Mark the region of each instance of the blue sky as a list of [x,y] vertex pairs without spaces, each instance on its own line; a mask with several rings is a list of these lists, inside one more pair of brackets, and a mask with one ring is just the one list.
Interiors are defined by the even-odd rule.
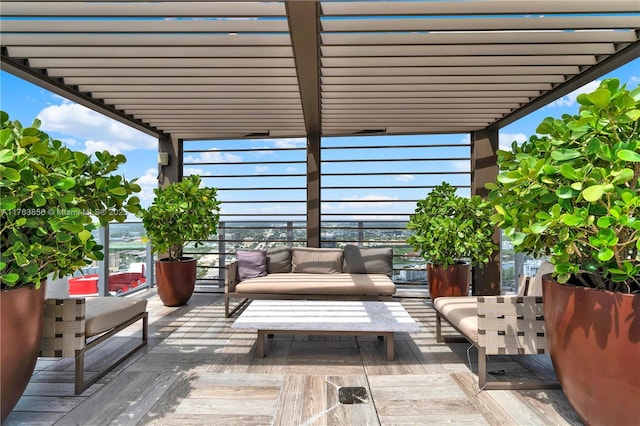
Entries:
[[[157,143],[154,138],[78,105],[48,91],[3,71],[0,74],[0,107],[10,115],[11,119],[18,120],[28,126],[36,116],[42,120],[42,130],[63,141],[73,149],[90,153],[104,149],[126,155],[128,161],[118,172],[131,179],[136,177],[144,190],[140,195],[143,205],[148,205],[153,197],[152,189],[157,186]],[[185,161],[198,162],[304,160],[304,151],[273,151],[272,148],[305,147],[304,140],[246,140],[238,142],[195,142],[186,144],[184,149],[207,149],[206,153],[187,153]],[[577,112],[578,106],[575,101],[577,94],[593,90],[604,77],[615,77],[635,88],[640,82],[640,59],[636,59],[585,87],[550,104],[501,130],[500,145],[507,148],[513,140],[522,142],[535,132],[535,128],[545,117]],[[386,209],[390,212],[406,212],[408,207],[399,200],[426,195],[397,189],[341,190],[325,190],[322,198],[338,201],[322,205],[325,212],[353,212]],[[420,170],[426,164],[435,169],[441,167],[445,170],[468,170],[468,164],[462,163],[414,163],[403,175],[372,177],[365,176],[349,178],[347,184],[353,186],[369,184],[373,186],[412,186],[439,183],[442,179],[412,173]],[[227,166],[225,173],[259,175],[280,173],[292,175],[284,178],[269,178],[267,185],[305,186],[305,164],[254,164],[242,166]],[[433,136],[334,138],[326,141],[326,145],[422,144],[426,143],[451,144],[469,143],[467,134]],[[223,206],[223,213],[244,211],[253,213],[304,212],[304,198],[305,190],[280,191],[279,198],[302,201],[283,205],[266,204]],[[247,185],[247,179],[211,179],[205,180],[209,185],[219,187],[234,187]],[[222,173],[216,166],[186,165],[185,174]],[[431,150],[430,155],[452,157],[465,154],[466,147]],[[393,167],[407,167],[406,163],[369,163],[364,166],[379,171],[393,171]],[[215,151],[233,146],[238,147],[239,142],[243,148],[262,148],[264,151],[228,153]],[[357,149],[350,152],[371,158],[393,155],[392,151],[372,150],[364,154]],[[256,192],[228,191],[221,199],[241,199],[250,195],[255,198]],[[325,173],[351,167],[350,163],[337,163],[324,166]],[[345,183],[342,177],[325,177],[322,185],[331,186]],[[336,150],[323,153],[323,160],[346,155]],[[257,199],[274,200],[274,191],[263,191]],[[402,152],[404,158],[416,150],[416,156],[420,156],[420,149]],[[450,175],[453,182],[461,176]]]

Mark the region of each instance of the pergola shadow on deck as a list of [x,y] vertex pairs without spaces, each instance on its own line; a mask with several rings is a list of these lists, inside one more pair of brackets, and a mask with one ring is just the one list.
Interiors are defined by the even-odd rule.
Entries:
[[[265,359],[256,358],[255,332],[230,329],[233,319],[224,319],[222,296],[196,293],[187,306],[176,308],[164,307],[152,289],[141,294],[149,299],[150,345],[78,397],[73,394],[73,360],[40,359],[30,384],[5,424],[80,424],[84,425],[109,424],[277,424],[281,425],[378,424],[581,424],[561,390],[529,391],[477,391],[477,369],[475,349],[470,350],[471,366],[467,360],[467,343],[443,344],[435,340],[435,314],[430,301],[424,299],[398,298],[421,327],[420,333],[398,335],[396,339],[396,360],[387,362],[383,343],[372,337],[276,336],[268,342],[269,352]],[[510,357],[496,357],[488,370],[524,380],[555,376],[547,356],[535,356],[525,365]],[[87,357],[86,367],[95,371],[118,352],[135,343],[133,337],[118,337],[111,344],[94,349]],[[338,396],[339,387],[365,387],[367,402],[356,404],[340,404]]]

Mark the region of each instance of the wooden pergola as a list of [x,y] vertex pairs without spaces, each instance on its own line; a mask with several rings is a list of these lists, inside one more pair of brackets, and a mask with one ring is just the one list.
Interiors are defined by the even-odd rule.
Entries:
[[[496,177],[495,151],[498,145],[498,129],[640,56],[640,3],[636,0],[551,0],[521,1],[499,0],[443,1],[290,1],[271,2],[180,0],[169,1],[113,0],[2,1],[0,35],[2,69],[158,138],[160,151],[170,153],[170,165],[164,168],[164,184],[182,178],[182,140],[305,137],[307,141],[307,245],[320,245],[320,138],[326,136],[470,133],[472,143],[472,193],[484,194],[484,184]],[[480,295],[497,292],[498,259],[483,271],[476,290]]]

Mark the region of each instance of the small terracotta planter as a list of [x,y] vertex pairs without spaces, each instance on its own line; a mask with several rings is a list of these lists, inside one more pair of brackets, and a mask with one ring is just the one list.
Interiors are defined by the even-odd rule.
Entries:
[[46,282],[42,282],[38,290],[33,285],[6,290],[0,292],[0,341],[1,421],[7,417],[15,406],[25,389],[30,379],[36,364],[42,337]]
[[469,263],[459,263],[451,265],[445,269],[440,266],[436,266],[431,263],[427,263],[427,278],[430,296],[433,301],[438,297],[457,296],[468,296],[469,292],[470,275],[471,267]]
[[197,268],[197,259],[185,257],[177,261],[171,261],[164,259],[156,260],[156,281],[158,294],[165,306],[174,307],[186,304],[192,295],[195,287]]
[[640,419],[640,295],[617,293],[558,283],[546,274],[543,278],[544,312],[546,333],[553,365],[565,395],[584,422],[590,425],[637,425]]

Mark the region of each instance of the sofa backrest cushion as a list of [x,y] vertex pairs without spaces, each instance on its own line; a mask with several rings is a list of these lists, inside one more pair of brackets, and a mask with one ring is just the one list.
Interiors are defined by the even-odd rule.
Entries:
[[536,274],[529,284],[527,295],[530,296],[542,296],[542,276],[546,274],[552,273],[554,270],[554,265],[547,261],[543,261],[540,266]]
[[250,278],[254,278],[267,275],[267,254],[266,250],[236,250],[236,256],[238,264],[238,278],[242,281]]
[[287,273],[291,272],[291,249],[285,245],[280,247],[274,247],[267,249],[267,271],[269,274],[276,273]]
[[354,245],[347,245],[344,249],[344,259],[343,272],[348,273],[361,274],[384,274],[391,277],[393,273],[393,248],[383,248],[361,247]]
[[310,248],[294,247],[291,249],[292,257],[292,273],[299,273],[322,274],[338,273],[342,273],[343,259],[343,252],[341,249],[327,248]]

